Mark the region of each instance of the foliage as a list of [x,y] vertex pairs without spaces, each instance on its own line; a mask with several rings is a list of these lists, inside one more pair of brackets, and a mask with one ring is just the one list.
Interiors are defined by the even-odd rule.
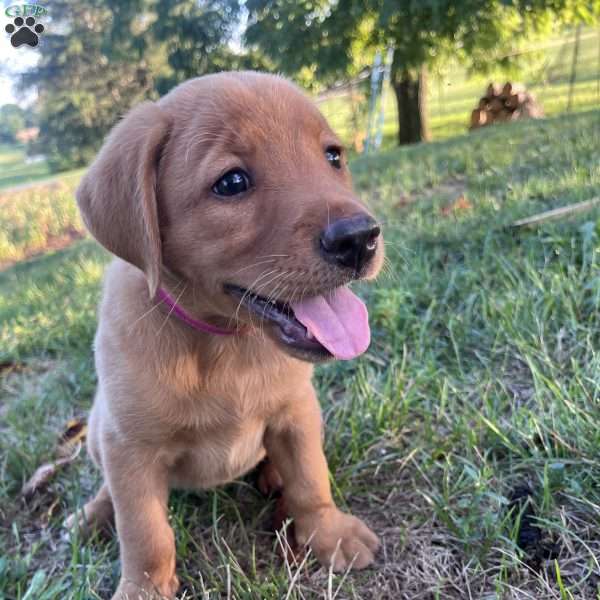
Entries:
[[151,95],[153,87],[151,57],[139,58],[140,50],[135,52],[139,36],[126,36],[111,38],[113,15],[104,1],[78,2],[59,0],[52,3],[51,20],[44,38],[44,48],[38,64],[23,75],[22,87],[37,87],[39,95],[40,117],[40,133],[39,146],[54,170],[84,165],[91,160],[106,132],[131,105]]
[[170,70],[168,74],[158,80],[158,89],[160,93],[165,93],[175,85],[189,78],[213,72],[235,68],[238,57],[227,44],[236,35],[236,25],[241,9],[239,2],[224,0],[207,0],[201,3],[194,0],[163,0],[156,3],[156,19],[151,30],[156,39],[163,44]]
[[40,150],[48,156],[51,167],[56,170],[85,165],[91,160],[108,130],[131,106],[144,99],[155,98],[183,80],[222,69],[264,65],[256,53],[234,52],[227,43],[236,35],[236,21],[240,8],[238,1],[222,0],[176,2],[171,0],[131,0],[127,2],[112,0],[58,0],[52,3],[39,64],[23,74],[22,83],[23,88],[37,87],[39,94],[40,120]]
[[[330,81],[351,76],[376,49],[392,44],[395,50],[391,82],[398,91],[402,82],[416,81],[424,66],[435,66],[449,57],[459,58],[477,70],[488,68],[493,58],[503,49],[516,50],[520,40],[530,41],[532,37],[546,35],[557,25],[578,21],[593,22],[600,14],[600,3],[596,0],[477,0],[458,2],[447,0],[433,0],[426,2],[399,2],[395,0],[341,0],[337,2],[280,0],[248,0],[249,21],[245,40],[252,46],[259,47],[284,73],[304,79],[307,72],[320,81]],[[418,102],[413,102],[413,119],[418,119],[421,109]],[[364,49],[370,48],[371,54],[356,53],[356,47]]]
[[247,44],[258,47],[286,74],[295,75],[304,71],[304,79],[308,80],[308,72],[316,82],[331,82],[337,77],[346,75],[353,65],[352,45],[372,36],[372,29],[365,22],[367,15],[366,5],[350,0],[341,0],[337,3],[287,0],[247,0],[246,5],[249,16],[245,37]]
[[545,34],[558,25],[580,21],[594,22],[600,14],[600,2],[585,0],[470,0],[458,3],[450,0],[432,0],[428,2],[398,2],[394,0],[340,0],[334,3],[322,1],[264,0],[247,0],[249,20],[245,38],[250,45],[257,45],[286,73],[293,75],[307,67],[320,79],[345,76],[364,60],[363,52],[357,52],[356,44],[361,50],[394,45],[397,67],[404,69],[418,69],[424,64],[430,65],[448,56],[460,56],[465,61],[479,64],[490,61],[490,53],[501,48],[515,50],[515,45],[522,40],[531,41],[531,35]]

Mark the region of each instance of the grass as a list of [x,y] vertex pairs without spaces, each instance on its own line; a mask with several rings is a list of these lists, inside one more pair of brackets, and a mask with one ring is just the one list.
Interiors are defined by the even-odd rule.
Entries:
[[[319,367],[316,381],[327,425],[326,448],[338,503],[360,515],[383,537],[383,549],[373,570],[345,577],[331,576],[309,560],[304,566],[283,563],[277,539],[265,532],[273,504],[261,499],[250,477],[212,492],[171,494],[170,515],[176,533],[182,598],[298,599],[303,598],[461,599],[600,599],[600,465],[597,458],[600,445],[600,211],[534,229],[513,231],[511,221],[543,210],[595,197],[600,194],[599,110],[554,119],[500,126],[432,144],[392,150],[352,162],[356,186],[383,220],[389,263],[377,285],[362,288],[370,308],[374,343],[361,360]],[[109,257],[90,240],[84,238],[65,248],[21,262],[0,273],[0,431],[0,599],[83,600],[108,597],[118,580],[119,566],[115,541],[64,539],[61,521],[92,494],[98,486],[98,475],[84,454],[57,474],[45,491],[26,504],[19,497],[20,486],[52,453],[66,421],[89,410],[95,385],[91,349],[102,270]]]

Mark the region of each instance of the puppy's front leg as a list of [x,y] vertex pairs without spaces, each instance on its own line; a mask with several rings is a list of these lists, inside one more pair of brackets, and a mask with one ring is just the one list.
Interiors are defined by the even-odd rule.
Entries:
[[121,582],[112,600],[155,600],[159,598],[173,599],[179,586],[175,571],[175,545],[174,534],[167,519],[168,478],[165,466],[160,464],[148,449],[142,452],[111,444],[107,450],[104,463],[105,475],[113,502],[119,539],[122,567]]
[[269,426],[265,436],[265,445],[268,456],[282,477],[284,498],[290,514],[294,518],[296,538],[299,544],[309,543],[319,562],[327,566],[331,565],[335,571],[345,570],[349,566],[358,569],[368,566],[373,560],[379,545],[378,537],[358,518],[341,512],[333,503],[328,476],[328,469],[321,442],[321,416],[319,404],[312,386],[308,386],[302,393],[293,399],[284,415]]

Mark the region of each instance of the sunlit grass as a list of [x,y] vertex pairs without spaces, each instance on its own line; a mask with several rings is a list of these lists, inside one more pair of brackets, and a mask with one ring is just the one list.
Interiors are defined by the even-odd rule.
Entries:
[[57,180],[19,190],[0,192],[0,265],[14,262],[44,250],[53,245],[61,245],[75,237],[83,235],[84,230],[74,198],[75,189],[79,179],[78,171],[71,175],[64,176]]

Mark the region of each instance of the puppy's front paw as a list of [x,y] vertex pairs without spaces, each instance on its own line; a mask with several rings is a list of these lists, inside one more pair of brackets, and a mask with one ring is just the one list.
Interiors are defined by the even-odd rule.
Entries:
[[378,538],[360,519],[342,512],[335,507],[331,507],[304,514],[295,520],[295,529],[297,542],[302,545],[308,543],[320,563],[327,567],[332,566],[333,570],[337,572],[346,570],[347,568],[362,569],[366,567],[374,561],[374,556],[380,545]]
[[154,584],[148,581],[143,585],[136,584],[130,580],[122,578],[118,588],[112,598],[112,600],[171,600],[175,598],[175,595],[179,587],[178,577],[174,576],[167,582],[160,586]]

